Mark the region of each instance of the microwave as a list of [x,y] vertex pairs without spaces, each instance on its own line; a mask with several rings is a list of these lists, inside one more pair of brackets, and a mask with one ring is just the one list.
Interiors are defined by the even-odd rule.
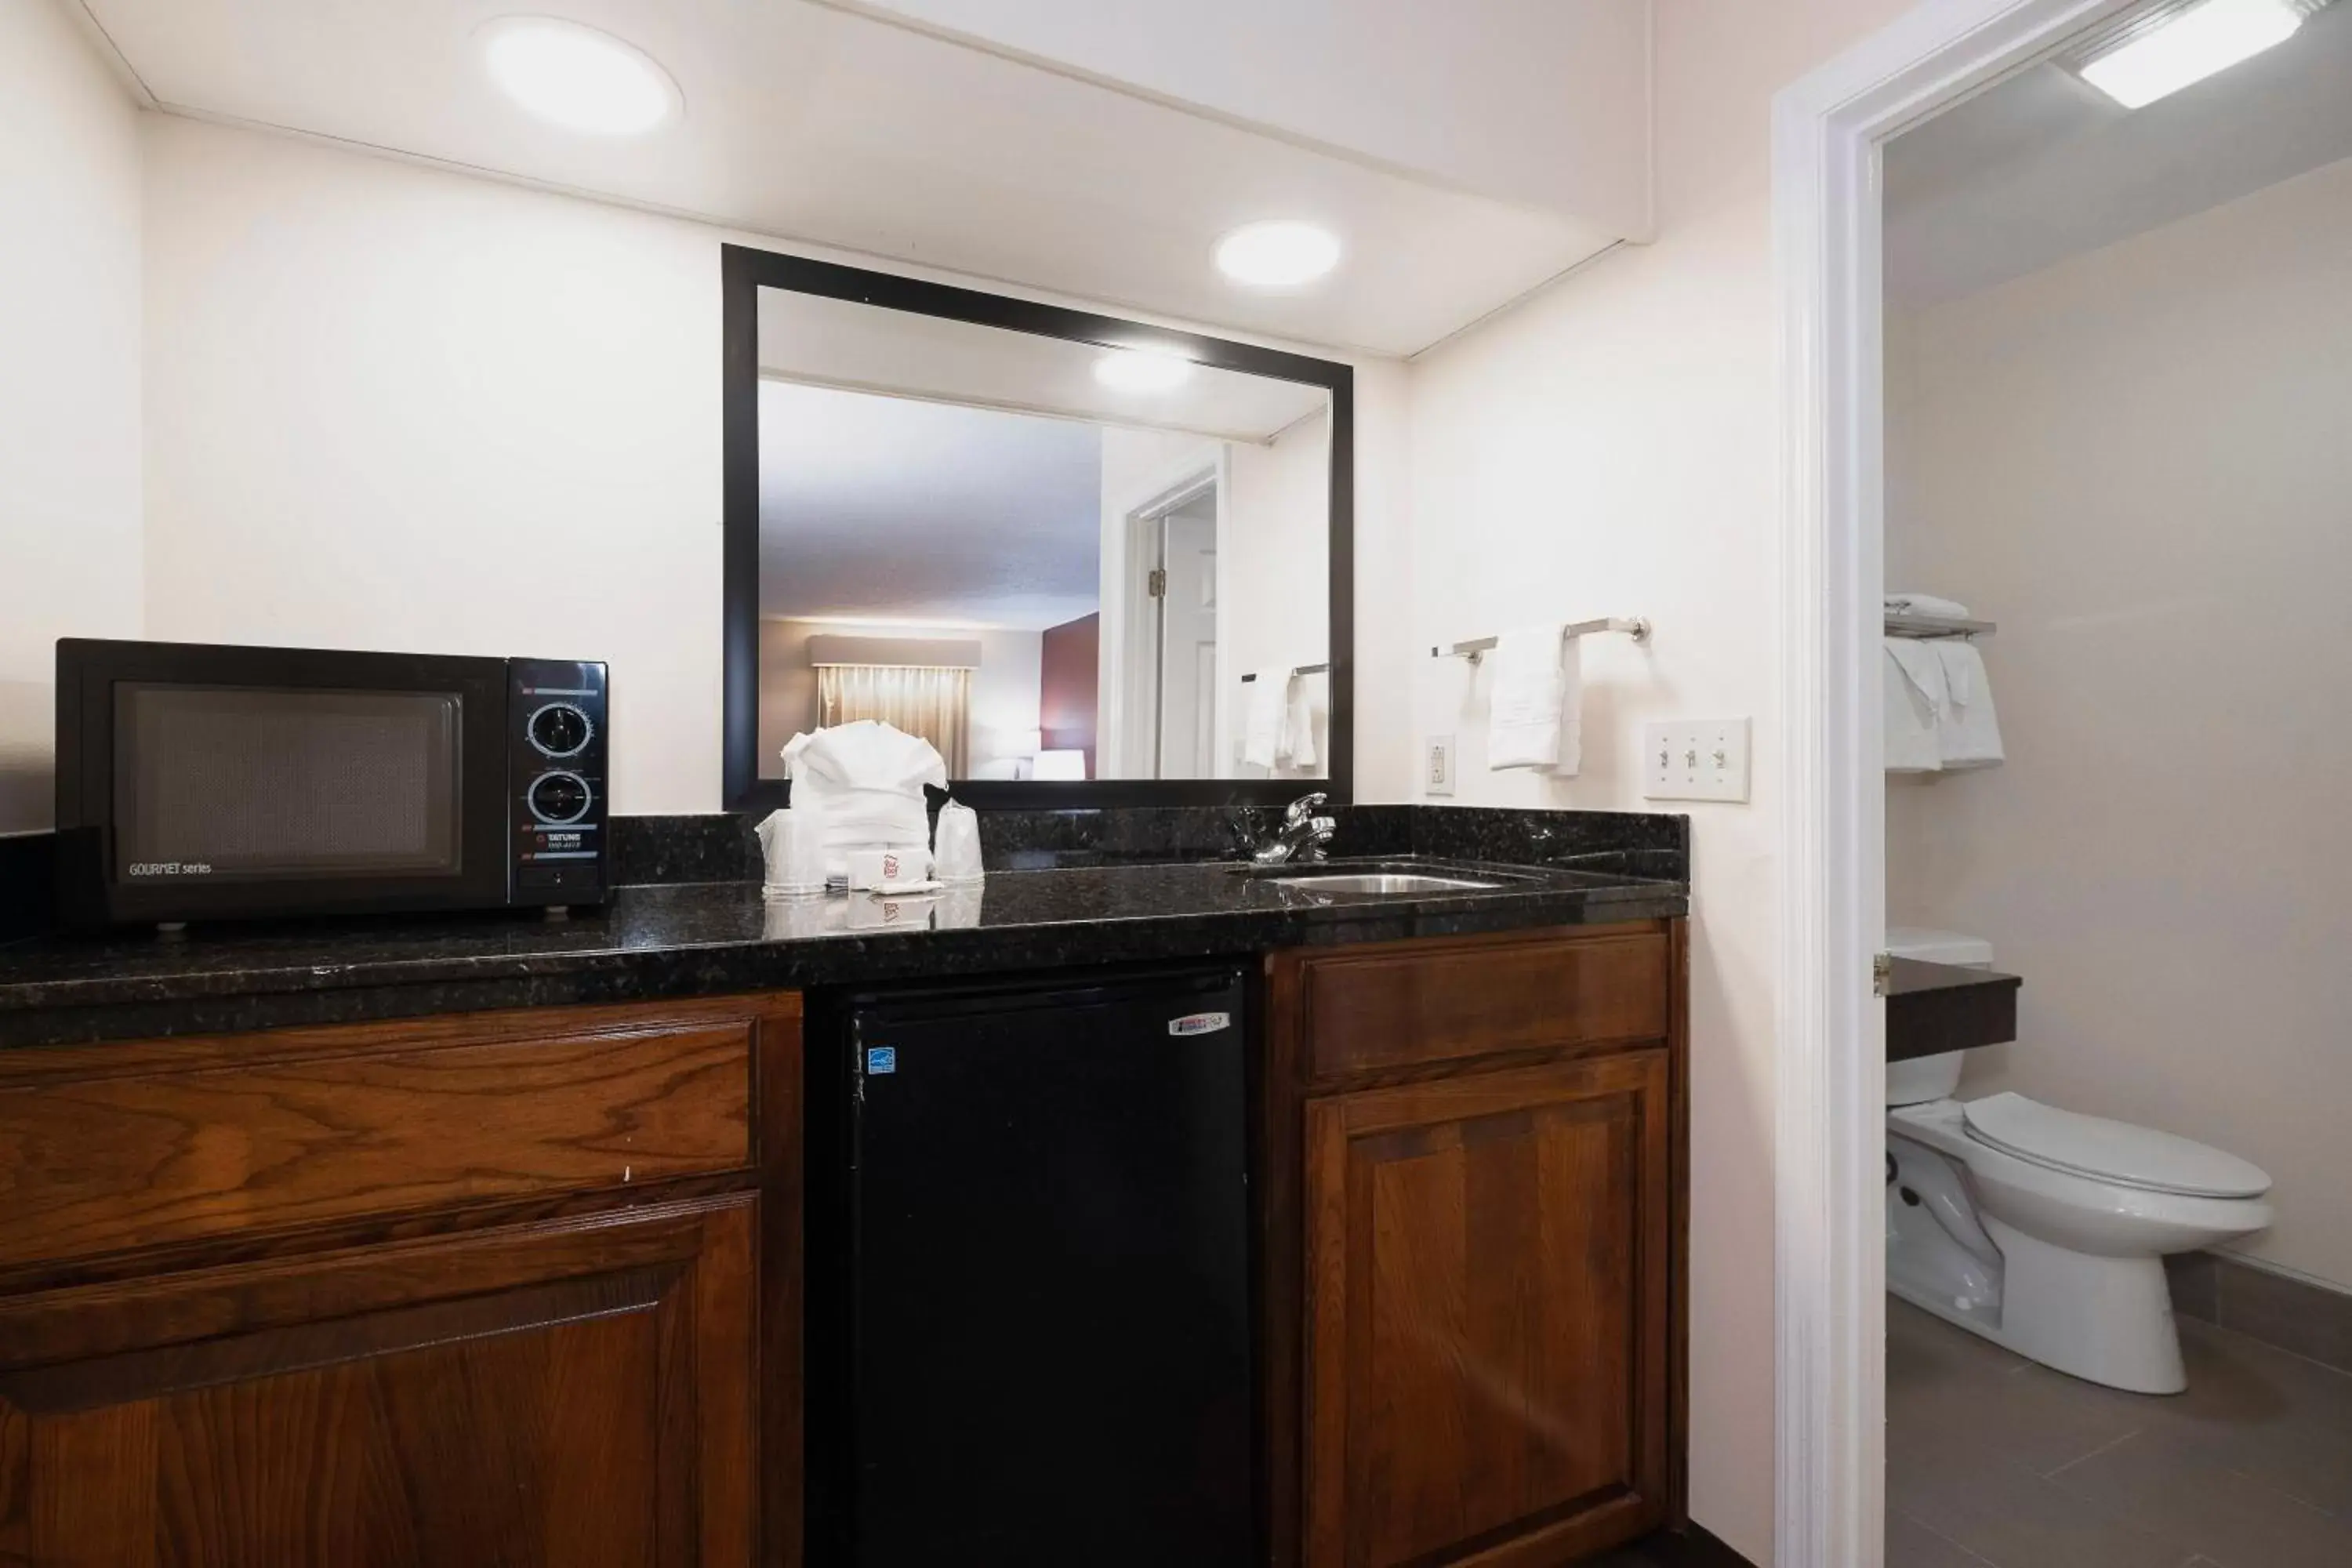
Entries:
[[70,929],[224,919],[602,904],[608,888],[608,676],[604,663],[64,638],[57,644],[56,803],[59,918]]

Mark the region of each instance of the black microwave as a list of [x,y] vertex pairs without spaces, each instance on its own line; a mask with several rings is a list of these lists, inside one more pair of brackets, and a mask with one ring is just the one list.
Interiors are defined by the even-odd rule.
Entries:
[[57,804],[58,913],[71,929],[236,918],[601,904],[607,890],[607,668],[603,663],[64,638],[57,644]]

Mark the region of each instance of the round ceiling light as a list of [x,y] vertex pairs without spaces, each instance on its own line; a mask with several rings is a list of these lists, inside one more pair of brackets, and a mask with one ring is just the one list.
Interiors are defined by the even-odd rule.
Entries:
[[1243,284],[1268,287],[1293,286],[1308,282],[1331,271],[1340,258],[1341,246],[1336,236],[1314,225],[1296,220],[1276,220],[1249,224],[1226,235],[1216,247],[1214,261],[1227,278]]
[[1189,379],[1194,368],[1192,362],[1165,350],[1115,350],[1094,361],[1093,373],[1097,382],[1108,388],[1126,393],[1156,393],[1172,390]]
[[511,16],[490,22],[479,35],[488,74],[509,97],[536,115],[566,129],[592,134],[624,135],[646,132],[679,111],[683,99],[674,80],[652,58],[615,37],[577,23],[548,16]]

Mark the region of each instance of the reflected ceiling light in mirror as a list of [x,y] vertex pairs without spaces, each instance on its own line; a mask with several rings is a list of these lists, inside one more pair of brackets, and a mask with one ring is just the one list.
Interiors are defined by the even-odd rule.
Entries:
[[2285,40],[2298,30],[2306,12],[2316,7],[2308,0],[2201,0],[2154,13],[2126,28],[2116,40],[2094,47],[2075,68],[2086,81],[2128,109],[2141,107],[2201,80]]
[[1148,394],[1171,391],[1188,381],[1195,369],[1192,362],[1169,351],[1145,349],[1115,350],[1096,359],[1092,369],[1096,381],[1106,387],[1121,392]]
[[597,135],[627,135],[647,132],[681,111],[683,98],[672,78],[652,58],[614,36],[580,24],[550,16],[509,16],[488,23],[478,35],[488,74],[503,91],[531,113],[567,130]]
[[1261,287],[1287,287],[1309,282],[1332,271],[1340,258],[1341,248],[1338,237],[1314,225],[1292,219],[1251,223],[1226,235],[1217,245],[1214,258],[1219,270],[1234,282]]

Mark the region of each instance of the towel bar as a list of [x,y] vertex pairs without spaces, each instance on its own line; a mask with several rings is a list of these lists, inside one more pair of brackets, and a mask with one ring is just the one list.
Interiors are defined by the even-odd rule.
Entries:
[[1995,633],[1996,623],[1924,615],[1887,614],[1885,617],[1885,634],[1891,637],[1916,639],[1956,637],[1967,638]]
[[[1317,673],[1327,673],[1330,667],[1327,661],[1294,667],[1289,673],[1295,675],[1306,675]],[[1239,679],[1244,683],[1254,682],[1257,678],[1257,672],[1249,672],[1242,675]]]
[[[1646,641],[1652,631],[1649,620],[1640,617],[1609,617],[1568,624],[1563,629],[1563,637],[1573,637],[1602,632],[1622,632],[1638,643]],[[1454,643],[1450,648],[1432,647],[1432,657],[1465,657],[1476,665],[1484,654],[1498,646],[1498,637],[1489,637]]]

